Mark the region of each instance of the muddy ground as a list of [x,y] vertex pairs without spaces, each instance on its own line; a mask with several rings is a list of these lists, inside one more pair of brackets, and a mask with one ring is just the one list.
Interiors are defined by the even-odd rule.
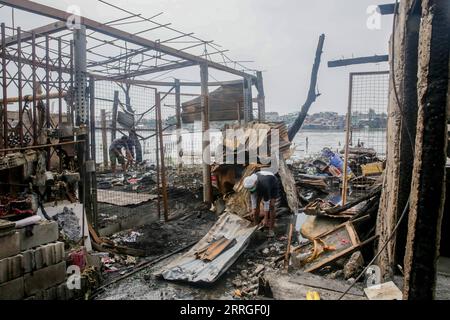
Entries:
[[[257,294],[258,277],[251,275],[255,270],[264,266],[264,271],[258,275],[273,271],[283,272],[283,262],[280,258],[286,250],[286,237],[288,225],[290,220],[290,216],[282,216],[277,219],[276,237],[272,239],[268,238],[265,230],[257,231],[252,238],[247,249],[224,275],[217,282],[210,286],[198,286],[186,283],[176,282],[171,282],[161,279],[157,275],[166,265],[180,256],[183,252],[172,256],[105,288],[94,298],[100,300],[170,300],[175,299],[188,300],[193,299],[197,300],[210,299],[220,300],[261,299]],[[157,222],[134,230],[142,234],[138,237],[136,243],[128,245],[136,248],[145,249],[150,255],[144,258],[138,258],[137,263],[144,261],[150,261],[187,245],[202,238],[216,221],[217,217],[215,213],[200,208],[192,214],[183,216],[169,223]],[[450,274],[439,273],[436,294],[436,299],[450,299]],[[120,270],[132,271],[132,267],[123,266],[118,272],[110,273],[104,273],[104,284],[121,275]],[[396,276],[395,283],[402,289],[402,278]],[[345,281],[341,276],[336,279],[347,285],[352,282]],[[325,278],[331,277],[335,279],[330,273],[324,273]],[[359,282],[358,287],[362,288]]]
[[[257,231],[253,237],[247,249],[230,269],[212,286],[195,286],[191,284],[170,282],[158,278],[155,274],[165,266],[183,253],[173,256],[106,288],[104,292],[98,295],[95,299],[106,300],[124,299],[128,300],[135,299],[238,299],[256,299],[255,285],[257,285],[257,277],[250,277],[251,273],[257,269],[259,265],[263,265],[266,271],[276,270],[282,267],[283,261],[276,262],[285,251],[287,226],[290,218],[286,216],[278,219],[276,230],[277,237],[268,240],[266,230]],[[211,212],[205,211],[199,214],[194,215],[184,221],[180,219],[167,224],[158,224],[146,226],[140,230],[154,234],[163,230],[161,233],[168,243],[179,244],[172,247],[172,251],[183,244],[194,239],[203,237],[214,223],[217,217]],[[236,290],[251,290],[247,295],[239,297],[234,294]],[[161,238],[154,235],[146,238],[144,242],[154,238]],[[160,254],[165,253],[171,249],[163,249]],[[196,233],[194,237],[189,234],[191,230]]]
[[[192,284],[166,281],[157,277],[158,272],[189,249],[169,257],[105,288],[101,291],[96,293],[95,299],[102,300],[160,300],[183,299],[187,300],[216,299],[261,299],[257,294],[258,278],[266,272],[276,271],[281,273],[284,268],[282,257],[286,250],[288,226],[291,218],[285,214],[277,218],[276,231],[276,237],[272,239],[268,238],[265,230],[257,231],[252,238],[248,247],[235,263],[217,282],[210,286],[196,286]],[[145,251],[146,256],[126,261],[129,257],[122,255],[110,255],[115,262],[111,264],[111,269],[106,268],[103,273],[103,285],[133,270],[135,265],[147,261],[153,260],[198,241],[206,234],[216,221],[218,217],[201,203],[202,192],[200,183],[196,183],[196,179],[201,182],[199,173],[193,172],[188,179],[191,183],[186,187],[181,187],[184,182],[177,180],[177,174],[171,173],[169,181],[169,205],[171,221],[167,223],[158,221],[118,233],[110,238],[119,244]],[[156,200],[133,208],[117,208],[103,204],[106,214],[102,217],[104,225],[110,223],[109,217],[116,215],[118,219],[125,219],[137,213],[145,211],[157,216]],[[436,294],[436,299],[450,299],[450,274],[439,273]],[[348,286],[352,280],[347,281],[337,272],[331,272],[342,268],[344,262],[339,266],[333,266],[334,270],[328,270],[323,273],[324,277],[339,281]],[[398,277],[393,281],[402,289],[402,277]],[[264,271],[255,276],[254,271],[263,269]],[[362,287],[359,282],[357,286]]]

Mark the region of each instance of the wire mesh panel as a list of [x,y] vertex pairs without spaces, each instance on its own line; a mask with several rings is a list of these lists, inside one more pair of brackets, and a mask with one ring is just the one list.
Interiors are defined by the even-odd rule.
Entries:
[[163,148],[162,152],[164,159],[164,168],[161,167],[166,177],[169,208],[169,214],[186,207],[185,198],[200,198],[201,196],[198,186],[201,181],[201,167],[202,135],[194,125],[183,123],[181,117],[181,104],[193,98],[193,95],[183,94],[179,94],[179,101],[180,113],[177,113],[177,97],[174,91],[161,93],[161,99],[162,139]]
[[[108,150],[114,138],[119,138],[123,135],[130,135],[130,131],[136,133],[138,145],[135,151],[135,160],[138,162],[148,161],[146,162],[154,163],[156,159],[154,153],[155,143],[155,94],[156,90],[153,88],[137,86],[128,86],[125,84],[119,84],[109,81],[97,81],[95,83],[95,103],[96,135],[96,162],[99,164],[104,164],[104,149]],[[106,139],[104,139],[102,124],[102,111],[106,121]]]
[[[156,89],[148,87],[131,85],[102,80],[96,80],[95,85],[95,138],[96,146],[95,159],[98,167],[97,182],[97,194],[99,225],[101,230],[118,231],[113,228],[123,229],[128,225],[140,225],[149,222],[153,219],[158,219],[157,206],[158,195],[156,161],[156,131],[155,102]],[[119,144],[120,153],[115,152],[111,146],[116,139],[121,139],[123,135],[128,137],[126,143],[133,159],[128,159],[124,148]]]
[[387,113],[389,82],[389,72],[367,72],[365,73],[355,73],[351,74],[352,79],[351,98],[351,146],[360,147],[373,148],[376,152],[379,158],[385,158],[386,154],[386,135]]
[[386,157],[386,136],[387,116],[389,85],[389,72],[384,71],[380,72],[372,72],[350,73],[350,95],[349,99],[350,103],[350,124],[349,151],[347,156],[349,166],[352,171],[353,177],[350,183],[351,191],[351,196],[356,197],[361,196],[370,192],[371,187],[381,174],[383,169],[383,162]]

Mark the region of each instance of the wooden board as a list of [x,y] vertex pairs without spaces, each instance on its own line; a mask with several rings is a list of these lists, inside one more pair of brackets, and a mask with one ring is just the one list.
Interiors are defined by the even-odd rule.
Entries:
[[282,186],[285,192],[288,205],[292,212],[297,212],[300,206],[299,200],[298,198],[296,185],[295,180],[291,171],[287,166],[287,165],[283,158],[280,158],[279,170],[279,174]]
[[375,285],[364,289],[364,291],[369,300],[402,300],[403,298],[402,292],[400,290],[394,283],[395,282],[390,281],[379,285]]

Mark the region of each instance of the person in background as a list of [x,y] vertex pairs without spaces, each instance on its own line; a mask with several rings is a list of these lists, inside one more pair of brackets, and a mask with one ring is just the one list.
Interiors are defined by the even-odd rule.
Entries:
[[[260,217],[263,216],[263,220],[261,224],[269,229],[268,233],[268,237],[274,237],[275,213],[275,203],[279,194],[278,179],[272,172],[264,171],[260,171],[244,179],[244,188],[250,192],[251,204],[251,209],[253,220],[256,225],[260,224]],[[263,205],[263,211],[260,216],[260,206],[261,200]]]
[[309,139],[307,135],[306,138],[306,144],[305,142],[306,148],[305,147],[306,150],[306,154],[308,154],[309,144]]
[[123,172],[125,173],[127,169],[127,163],[125,162],[125,158],[122,152],[122,149],[125,149],[125,151],[128,162],[132,161],[133,157],[129,149],[129,138],[125,135],[120,138],[113,141],[109,149],[109,155],[111,163],[111,168],[114,175],[116,174],[116,162],[121,164]]

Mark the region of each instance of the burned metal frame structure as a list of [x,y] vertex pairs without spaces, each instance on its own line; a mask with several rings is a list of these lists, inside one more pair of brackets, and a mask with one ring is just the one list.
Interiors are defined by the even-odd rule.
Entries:
[[[79,196],[92,220],[92,225],[96,228],[96,195],[95,150],[95,82],[108,81],[126,87],[134,86],[156,90],[156,105],[148,105],[149,111],[154,108],[158,124],[155,130],[158,138],[157,148],[162,152],[163,129],[161,125],[161,93],[158,87],[170,87],[168,94],[175,94],[177,129],[181,128],[181,87],[200,87],[202,131],[206,132],[209,127],[209,88],[229,84],[242,84],[244,100],[244,122],[254,121],[253,102],[257,102],[258,120],[264,120],[265,108],[262,72],[247,68],[238,61],[231,60],[223,49],[212,41],[205,41],[189,33],[182,32],[154,20],[156,16],[148,18],[99,0],[99,2],[112,7],[127,15],[109,22],[99,22],[27,0],[0,0],[1,5],[53,20],[32,30],[24,30],[19,27],[7,27],[5,23],[1,22],[0,55],[2,94],[0,104],[1,108],[0,153],[5,154],[30,148],[46,150],[49,159],[62,149],[69,150],[76,158],[82,181]],[[154,76],[195,66],[199,67],[200,81],[164,81],[157,81]],[[211,203],[210,165],[203,163],[204,202]],[[159,29],[172,32],[173,36],[165,40],[153,41],[143,34]],[[211,69],[239,77],[234,80],[208,82]],[[151,26],[139,32],[130,32],[114,27],[139,22]],[[164,160],[161,156],[160,171],[164,204],[164,216],[167,221],[167,197],[164,193],[165,174]],[[57,139],[70,126],[72,131],[66,133],[64,142],[54,143],[52,133]],[[11,108],[17,111],[17,120],[11,121]],[[257,98],[253,100],[252,91],[253,85],[258,90]],[[57,101],[57,113],[51,107],[51,101]],[[202,147],[207,147],[209,143],[207,136]],[[60,159],[59,171],[65,167]],[[200,54],[191,51],[201,49]]]

